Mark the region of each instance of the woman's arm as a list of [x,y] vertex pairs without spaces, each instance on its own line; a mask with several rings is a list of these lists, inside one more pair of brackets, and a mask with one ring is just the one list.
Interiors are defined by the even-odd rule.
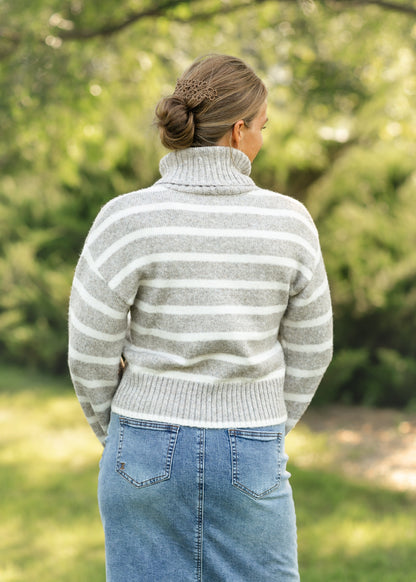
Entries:
[[280,339],[285,355],[286,371],[284,393],[288,417],[286,428],[287,433],[293,428],[308,407],[317,388],[332,358],[332,345],[333,335],[332,312],[329,288],[327,278],[321,253],[319,252],[317,263],[311,278],[301,291],[291,298],[280,328]]
[[68,360],[70,373],[77,396],[87,419],[99,440],[103,443],[107,432],[111,408],[111,402],[119,382],[119,365],[127,329],[127,317],[130,306],[111,289],[95,267],[88,248],[84,248],[75,273],[70,299],[69,314],[69,341]]

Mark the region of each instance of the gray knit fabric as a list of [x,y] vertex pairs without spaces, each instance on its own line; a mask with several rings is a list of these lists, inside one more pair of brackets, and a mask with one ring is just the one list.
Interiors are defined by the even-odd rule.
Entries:
[[[71,294],[69,316],[69,367],[76,392],[88,420],[99,439],[104,440],[111,410],[127,416],[208,428],[265,426],[286,421],[287,431],[293,427],[307,408],[332,357],[332,316],[329,291],[316,228],[305,207],[292,198],[258,188],[249,176],[251,165],[246,155],[232,148],[208,147],[169,153],[160,162],[161,179],[151,187],[115,198],[101,210],[89,233],[76,270]],[[127,366],[120,383],[118,373],[121,353],[126,358]]]

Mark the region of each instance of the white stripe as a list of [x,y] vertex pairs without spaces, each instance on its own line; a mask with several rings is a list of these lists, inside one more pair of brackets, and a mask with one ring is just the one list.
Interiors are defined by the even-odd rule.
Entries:
[[151,212],[158,212],[166,210],[171,211],[186,211],[207,214],[215,214],[234,215],[238,214],[285,218],[292,218],[301,222],[315,235],[315,228],[308,219],[299,212],[292,210],[268,208],[253,206],[245,206],[241,207],[231,206],[215,206],[211,204],[192,204],[175,202],[161,202],[154,204],[146,204],[130,207],[113,213],[93,230],[88,237],[88,244],[92,244],[104,231],[114,223],[118,221],[136,214],[147,214]]
[[313,394],[295,393],[288,392],[284,392],[284,396],[285,400],[291,401],[293,402],[308,403],[312,400]]
[[123,312],[117,311],[94,297],[88,292],[79,280],[76,277],[73,282],[73,286],[76,290],[85,303],[86,303],[94,309],[113,319],[121,320],[126,318],[126,314]]
[[326,372],[327,366],[319,368],[310,370],[288,367],[286,369],[286,375],[299,378],[310,378],[322,376]]
[[154,328],[145,328],[133,322],[131,324],[131,329],[142,335],[148,335],[168,340],[185,342],[206,341],[218,341],[222,340],[245,341],[258,341],[273,337],[277,337],[277,328],[273,328],[262,332],[252,332],[230,331],[222,332],[218,331],[212,332],[170,332]]
[[84,324],[76,317],[72,310],[70,310],[70,322],[79,332],[88,337],[108,342],[114,342],[122,340],[125,338],[126,332],[124,331],[117,334],[110,334],[99,331]]
[[317,318],[310,319],[302,321],[297,321],[288,319],[283,321],[282,325],[293,328],[307,328],[316,327],[324,324],[328,322],[332,319],[332,310],[329,310],[327,313]]
[[240,377],[226,378],[226,379],[215,376],[202,374],[194,374],[177,371],[162,371],[153,369],[146,367],[134,365],[129,363],[129,367],[133,373],[140,374],[147,374],[161,378],[177,379],[192,382],[218,384],[224,384],[260,382],[275,379],[283,379],[285,375],[285,370],[283,369],[275,371],[263,377],[258,378],[258,377],[251,378],[246,376]]
[[91,405],[95,413],[101,413],[106,411],[110,409],[111,408],[112,398],[108,400],[107,401],[100,404],[95,404],[91,403]]
[[97,269],[100,267],[114,254],[132,242],[142,239],[154,236],[173,236],[180,237],[184,236],[201,237],[207,238],[211,237],[224,239],[229,238],[250,238],[272,240],[278,240],[286,242],[292,242],[305,248],[312,255],[315,261],[316,255],[316,251],[312,245],[303,238],[297,235],[286,232],[277,232],[265,230],[235,229],[223,229],[169,226],[148,228],[132,232],[119,239],[111,245],[102,253],[98,257],[95,263]]
[[80,404],[90,404],[90,398],[86,396],[77,395],[77,398]]
[[104,281],[104,279],[97,269],[94,259],[88,247],[88,246],[85,245],[83,250],[82,253],[82,258],[84,258],[88,264],[89,267],[96,276],[102,281]]
[[140,280],[140,285],[155,288],[189,288],[187,289],[200,288],[230,289],[237,290],[275,290],[288,291],[288,284],[271,281],[257,281],[234,279],[148,279]]
[[298,352],[307,353],[317,353],[332,349],[332,340],[327,341],[319,344],[298,344],[294,343],[284,342],[283,346],[289,350]]
[[120,361],[120,357],[106,357],[94,356],[86,354],[79,352],[71,346],[69,348],[68,354],[70,358],[81,362],[94,364],[111,366],[118,365]]
[[[82,404],[89,404],[93,410],[95,414],[101,413],[106,411],[111,408],[112,398],[100,404],[96,404],[92,403],[90,399],[86,397],[78,397],[78,401]],[[96,418],[96,416],[93,417]]]
[[236,254],[230,254],[224,253],[220,254],[212,253],[186,253],[174,252],[172,253],[157,253],[148,255],[137,259],[131,262],[122,269],[110,280],[109,284],[110,288],[114,289],[127,277],[132,273],[144,266],[149,264],[163,262],[199,262],[246,264],[283,266],[293,268],[303,273],[307,278],[311,278],[312,274],[311,270],[292,259],[284,257],[266,255]]
[[240,356],[231,354],[219,353],[210,353],[190,358],[186,358],[178,355],[160,351],[156,351],[141,349],[137,347],[133,346],[133,349],[139,359],[141,355],[146,355],[151,356],[153,360],[161,357],[165,364],[171,362],[185,367],[194,365],[203,362],[211,360],[220,361],[228,363],[233,363],[241,365],[255,365],[266,361],[272,357],[281,354],[281,346],[278,344],[271,349],[257,354],[253,356]]
[[98,380],[92,380],[86,379],[82,377],[74,375],[71,375],[72,381],[83,386],[87,388],[92,389],[111,387],[115,387],[115,382],[111,381],[107,381],[96,379]]
[[325,279],[321,285],[313,292],[311,296],[305,299],[302,299],[294,297],[292,299],[292,303],[299,307],[301,306],[305,306],[309,305],[319,298],[327,291],[328,287],[327,280]]
[[284,312],[286,309],[286,305],[268,306],[225,305],[172,305],[152,305],[143,301],[137,301],[135,305],[139,310],[148,313],[180,315],[225,315],[229,314],[246,315],[270,315]]

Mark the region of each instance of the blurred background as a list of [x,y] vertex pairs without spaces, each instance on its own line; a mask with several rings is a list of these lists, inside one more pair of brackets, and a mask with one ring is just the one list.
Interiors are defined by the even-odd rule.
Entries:
[[[22,549],[44,530],[43,509],[23,538],[17,509],[8,511],[10,528],[3,539],[16,540],[0,575],[1,582],[36,581],[35,555],[42,555],[54,581],[103,581],[101,539],[98,533],[92,549],[86,518],[99,525],[94,502],[96,444],[83,445],[85,427],[70,391],[66,362],[68,297],[75,265],[87,233],[100,207],[113,196],[150,185],[158,176],[158,161],[164,153],[152,122],[155,104],[162,96],[172,92],[178,75],[199,55],[211,52],[234,54],[246,60],[268,85],[269,120],[263,148],[253,166],[252,176],[258,185],[298,198],[308,207],[318,227],[332,292],[335,320],[335,357],[315,398],[315,404],[393,408],[401,414],[416,413],[416,2],[412,0],[279,0],[197,0],[191,1],[165,0],[0,0],[0,389],[3,424],[3,466],[13,469],[4,480],[6,491],[33,491],[27,471],[17,475],[18,457],[28,463],[35,453],[28,444],[44,432],[45,447],[57,470],[52,488],[49,469],[33,468],[39,499],[69,500],[64,471],[71,470],[84,485],[83,493],[70,489],[74,505],[62,520],[78,515],[75,538],[60,545],[72,548],[55,571],[57,524],[39,549],[27,556]],[[313,533],[301,548],[306,582],[317,580],[416,582],[416,567],[410,569],[402,552],[410,538],[390,547],[389,564],[398,553],[404,567],[391,574],[380,566],[386,547],[379,550],[380,571],[372,564],[361,577],[332,569],[325,576],[314,560]],[[88,570],[67,572],[82,539],[90,549],[89,557],[80,559]],[[315,477],[301,473],[299,495],[302,499],[303,484]],[[18,453],[13,447],[18,435],[25,435]],[[44,569],[38,580],[49,580]],[[395,497],[394,504],[407,504]],[[310,432],[305,441],[314,442]]]
[[163,152],[152,124],[154,107],[161,96],[172,92],[177,77],[196,56],[209,52],[224,52],[245,58],[265,81],[269,89],[269,119],[265,145],[252,170],[257,184],[298,198],[307,205],[317,222],[331,286],[335,313],[335,359],[318,394],[319,400],[416,407],[416,250],[416,7],[409,13],[359,3],[298,1],[146,2],[137,0],[88,2],[74,0],[66,2],[13,0],[0,3],[0,249],[0,360],[59,374],[66,374],[66,314],[69,289],[75,263],[88,229],[99,208],[113,196],[149,185],[158,177],[158,162]]

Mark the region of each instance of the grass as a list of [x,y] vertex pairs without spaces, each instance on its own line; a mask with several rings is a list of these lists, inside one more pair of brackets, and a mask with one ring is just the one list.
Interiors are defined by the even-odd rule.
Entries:
[[96,501],[97,462],[101,446],[90,433],[89,428],[83,418],[68,381],[53,380],[29,373],[3,368],[0,372],[0,470],[0,578],[1,582],[99,582],[105,581],[103,539]]
[[[0,376],[0,582],[105,582],[103,536],[96,500],[97,469],[101,448],[86,423],[68,381],[52,379],[10,368],[1,368]],[[296,453],[292,458],[290,467],[297,509],[299,536],[299,554],[302,582],[416,582],[416,517],[414,497],[351,481],[322,469],[318,461],[322,452],[322,439],[312,434],[307,445],[316,455],[316,466],[314,470],[296,468]],[[288,449],[296,452],[296,432],[303,438],[300,427],[288,438]]]
[[300,539],[300,564],[304,582],[338,582],[416,582],[416,565],[414,553],[416,545],[416,521],[413,500],[408,496],[348,481],[335,475],[325,475],[318,471],[296,470],[293,484],[295,491]]

